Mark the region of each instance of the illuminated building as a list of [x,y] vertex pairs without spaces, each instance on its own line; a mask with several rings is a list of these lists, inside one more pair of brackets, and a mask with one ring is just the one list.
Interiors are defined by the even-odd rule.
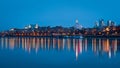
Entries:
[[82,25],[80,25],[78,20],[76,20],[76,24],[74,26],[75,29],[82,29]]
[[96,28],[99,27],[99,24],[96,20],[95,25]]
[[104,21],[104,19],[100,19],[102,20],[99,20],[99,27],[101,28],[105,26]]

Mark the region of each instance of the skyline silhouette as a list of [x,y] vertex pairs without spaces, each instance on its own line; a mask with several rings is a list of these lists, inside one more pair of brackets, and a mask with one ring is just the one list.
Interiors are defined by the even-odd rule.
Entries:
[[39,24],[41,26],[60,26],[69,27],[73,25],[74,25],[76,19],[78,19],[80,24],[86,27],[92,27],[94,23],[97,20],[101,18],[105,19],[105,21],[107,20],[111,20],[115,21],[117,25],[119,24],[120,20],[120,16],[119,12],[120,12],[119,8],[120,4],[119,3],[120,1],[118,0],[99,0],[101,1],[95,0],[68,0],[48,0],[16,0],[1,0],[0,3],[0,22],[0,30],[5,30],[9,29],[13,27],[16,27],[21,28],[28,24]]

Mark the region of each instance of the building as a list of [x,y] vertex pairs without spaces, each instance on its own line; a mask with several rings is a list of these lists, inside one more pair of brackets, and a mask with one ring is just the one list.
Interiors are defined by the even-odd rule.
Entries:
[[76,20],[76,22],[74,26],[75,29],[82,29],[82,25],[80,25],[78,20]]
[[95,25],[94,27],[96,28],[99,27],[99,24],[96,20]]
[[100,28],[105,26],[104,19],[100,19],[99,22],[99,26]]
[[110,20],[107,21],[107,26],[115,26],[115,22],[114,22]]
[[39,27],[39,25],[37,24],[30,24],[27,26],[25,26],[25,29],[38,29]]
[[107,26],[111,26],[112,25],[112,21],[110,20],[107,21]]

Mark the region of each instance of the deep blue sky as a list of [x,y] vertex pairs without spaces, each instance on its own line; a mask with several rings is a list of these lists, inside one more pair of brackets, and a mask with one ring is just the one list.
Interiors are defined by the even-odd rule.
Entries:
[[30,24],[34,24],[36,23],[40,25],[41,26],[55,26],[59,25],[67,27],[72,26],[75,24],[75,19],[78,19],[80,24],[84,26],[85,27],[91,27],[93,26],[95,21],[101,18],[105,19],[106,20],[110,19],[116,22],[116,24],[119,24],[120,20],[120,1],[118,0],[0,0],[0,30],[5,30],[14,27],[22,28],[26,25]]

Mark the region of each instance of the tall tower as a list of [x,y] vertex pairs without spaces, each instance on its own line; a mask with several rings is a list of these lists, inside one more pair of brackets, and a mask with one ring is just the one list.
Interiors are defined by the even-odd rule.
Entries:
[[32,28],[31,23],[30,25],[29,23],[28,28]]
[[79,23],[78,19],[76,19],[76,21],[74,22],[76,22],[74,26],[75,29],[82,29],[82,27]]
[[104,21],[104,19],[101,19],[99,22],[99,27],[104,27],[105,26]]
[[112,25],[112,21],[110,20],[107,21],[107,26],[111,26]]
[[39,25],[37,24],[35,24],[35,28],[38,29]]

